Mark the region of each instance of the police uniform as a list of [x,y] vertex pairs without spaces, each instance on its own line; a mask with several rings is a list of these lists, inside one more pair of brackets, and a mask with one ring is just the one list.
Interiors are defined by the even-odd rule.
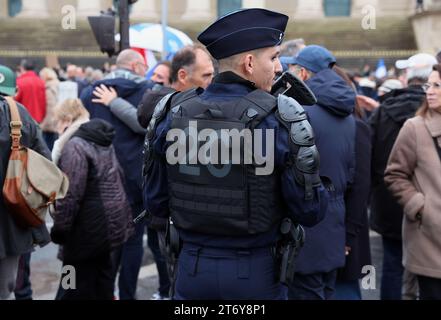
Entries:
[[[254,84],[233,72],[221,72],[206,90],[197,89],[164,97],[157,106],[148,128],[145,143],[144,186],[144,198],[146,209],[152,213],[152,226],[158,221],[170,218],[179,232],[182,244],[178,265],[174,299],[286,299],[286,290],[277,279],[277,267],[274,262],[273,249],[279,238],[279,228],[282,218],[287,216],[299,223],[309,226],[317,224],[323,217],[327,204],[327,192],[322,186],[318,172],[318,155],[314,142],[313,133],[303,109],[295,100],[282,95],[275,97],[264,91],[256,88]],[[195,164],[171,162],[167,155],[171,142],[166,138],[171,129],[184,131],[190,141],[190,123],[196,123],[199,133],[208,128],[219,132],[224,129],[241,131],[247,129],[254,133],[261,129],[263,142],[270,131],[274,133],[274,170],[269,174],[257,175],[258,162],[246,163],[243,155],[239,164],[231,161],[221,165],[209,163],[204,165],[199,161]],[[248,9],[235,12],[221,18],[205,30],[198,38],[207,48],[214,58],[220,59],[251,50],[279,45],[282,40],[288,17],[278,13],[262,9]],[[262,148],[266,152],[266,144]]]

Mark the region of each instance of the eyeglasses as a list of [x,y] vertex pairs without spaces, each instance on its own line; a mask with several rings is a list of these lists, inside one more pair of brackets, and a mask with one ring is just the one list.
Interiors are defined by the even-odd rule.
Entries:
[[441,83],[437,82],[438,83],[427,83],[422,86],[423,90],[426,92],[432,87],[437,90],[439,90],[441,87]]

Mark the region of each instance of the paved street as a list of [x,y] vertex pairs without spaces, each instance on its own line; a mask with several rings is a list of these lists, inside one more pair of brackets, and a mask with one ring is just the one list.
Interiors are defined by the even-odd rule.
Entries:
[[[56,258],[57,250],[57,245],[51,244],[43,248],[39,248],[32,254],[31,271],[31,280],[33,285],[34,299],[41,300],[53,300],[55,296],[61,272],[61,262]],[[137,294],[139,300],[148,300],[157,289],[158,281],[156,267],[153,263],[153,259],[149,249],[145,248],[144,262],[139,277],[138,291]],[[382,254],[381,237],[374,233],[371,233],[371,248],[373,259],[373,265],[375,266],[377,283],[375,290],[362,290],[363,298],[369,300],[375,300],[379,299],[379,282],[381,278],[381,260]]]
[[[59,282],[62,266],[61,261],[56,258],[58,246],[52,243],[43,248],[39,248],[32,254],[31,267],[31,280],[34,294],[33,297],[37,300],[53,300],[55,297]],[[137,295],[140,300],[148,300],[157,289],[158,280],[156,267],[153,263],[153,258],[150,251],[147,247],[145,250],[143,265],[139,276],[138,291]]]

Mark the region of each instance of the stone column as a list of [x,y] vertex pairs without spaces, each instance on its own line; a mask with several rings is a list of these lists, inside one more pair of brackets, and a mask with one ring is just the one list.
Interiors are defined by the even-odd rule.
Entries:
[[206,0],[200,1],[202,0],[187,0],[187,3],[186,10],[182,17],[182,20],[208,20],[212,18],[211,3],[211,1]]
[[431,10],[440,10],[441,8],[441,0],[430,0],[426,6],[425,4],[426,9]]
[[80,17],[95,16],[99,15],[101,10],[103,9],[101,6],[101,1],[99,0],[78,0],[77,3],[77,15]]
[[39,19],[48,17],[49,15],[47,4],[47,0],[22,0],[22,11],[15,17],[24,18],[37,18]]
[[323,0],[298,0],[297,3],[297,8],[294,17],[298,19],[302,19],[302,18],[306,19],[317,18],[323,18],[324,16]]
[[4,18],[8,17],[8,0],[0,0],[0,18]]
[[155,0],[138,0],[132,7],[131,11],[130,18],[137,19],[160,19],[160,15],[157,10],[155,2]]
[[265,0],[242,0],[242,7],[245,8],[265,8]]

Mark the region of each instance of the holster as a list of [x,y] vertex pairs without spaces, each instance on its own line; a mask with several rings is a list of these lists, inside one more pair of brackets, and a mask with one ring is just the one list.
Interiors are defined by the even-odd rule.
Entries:
[[294,279],[295,267],[295,259],[304,243],[304,230],[302,226],[294,223],[288,218],[286,218],[281,222],[280,231],[282,236],[276,247],[276,260],[278,264],[278,281],[285,285],[290,286],[292,285]]
[[173,297],[174,293],[176,279],[178,258],[182,247],[182,242],[179,236],[179,234],[171,219],[168,219],[168,222],[166,230],[166,255],[167,265],[171,281],[170,292],[170,297]]

